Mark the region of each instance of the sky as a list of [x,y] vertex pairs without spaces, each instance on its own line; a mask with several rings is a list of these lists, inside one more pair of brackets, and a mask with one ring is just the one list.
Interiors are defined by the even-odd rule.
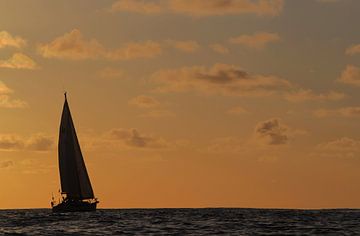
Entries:
[[96,197],[100,200],[99,208],[218,207],[290,208],[360,208],[360,202],[360,33],[358,29],[360,1],[352,0],[108,0],[96,1],[0,0],[0,209],[19,208],[49,208],[52,194],[56,196],[60,187],[57,154],[58,130],[64,98],[63,93],[67,90],[68,100],[84,157]]

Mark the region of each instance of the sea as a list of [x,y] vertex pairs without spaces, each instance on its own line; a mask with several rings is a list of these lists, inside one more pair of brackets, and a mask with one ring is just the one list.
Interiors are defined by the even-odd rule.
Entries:
[[7,235],[360,235],[360,209],[307,210],[261,209],[221,208],[203,208],[201,209],[100,209],[95,212],[75,213],[52,213],[50,209],[4,210],[0,210],[0,235]]

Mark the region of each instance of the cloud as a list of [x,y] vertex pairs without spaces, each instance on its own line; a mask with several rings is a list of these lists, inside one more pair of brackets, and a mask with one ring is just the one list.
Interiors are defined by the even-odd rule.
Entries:
[[237,137],[222,137],[212,140],[211,143],[203,150],[209,153],[236,153],[234,154],[240,153],[244,153],[249,146],[248,142],[244,140]]
[[19,99],[11,99],[9,95],[1,95],[0,93],[0,107],[3,108],[23,108],[27,106],[27,103]]
[[47,151],[53,148],[54,144],[54,141],[52,137],[47,136],[40,134],[33,135],[28,138],[25,138],[17,135],[7,134],[3,134],[1,135],[0,136],[0,150],[7,151],[18,151],[22,150],[35,151]]
[[353,138],[346,137],[342,137],[337,139],[317,145],[316,149],[312,156],[318,156],[328,158],[340,158],[353,159],[360,156],[360,140],[353,139]]
[[106,67],[99,71],[98,70],[98,75],[103,78],[118,78],[122,79],[126,77],[126,73],[121,69],[116,68]]
[[111,139],[116,141],[120,141],[124,144],[129,147],[138,148],[165,148],[169,147],[169,143],[163,139],[162,138],[158,138],[150,135],[141,134],[137,129],[114,129],[109,132],[109,135]]
[[1,81],[0,82],[0,108],[22,108],[27,106],[26,102],[23,101],[19,99],[12,99],[9,94],[13,93],[13,91],[9,88]]
[[214,16],[227,15],[250,14],[275,16],[279,14],[282,10],[284,2],[283,0],[210,0],[158,0],[150,2],[142,0],[119,0],[113,4],[111,10],[114,11],[123,11],[146,14],[170,13],[174,13],[192,16]]
[[347,96],[345,94],[333,91],[326,93],[315,94],[312,90],[308,89],[301,89],[295,92],[288,93],[285,95],[285,99],[291,102],[296,102],[296,103],[300,102],[313,101],[338,101],[343,99]]
[[155,73],[151,77],[151,81],[160,85],[155,91],[162,92],[177,92],[194,91],[207,94],[219,94],[229,96],[263,96],[273,94],[291,88],[292,86],[289,81],[273,76],[267,76],[251,74],[234,65],[224,64],[216,64],[209,68],[202,66],[184,67],[179,69],[167,70],[161,70]]
[[111,7],[111,11],[115,12],[118,11],[132,12],[146,14],[155,14],[160,13],[164,10],[162,5],[159,3],[146,1],[144,0],[121,0],[113,3]]
[[353,65],[347,65],[347,66],[340,76],[337,80],[337,81],[342,83],[356,86],[360,86],[360,68]]
[[19,137],[15,135],[0,135],[0,150],[17,150],[22,149],[24,148],[24,144],[23,140]]
[[265,154],[264,154],[258,157],[257,161],[263,163],[272,163],[276,162],[281,158],[277,155],[267,153]]
[[26,45],[26,41],[22,38],[17,36],[15,37],[11,35],[11,34],[6,31],[0,31],[0,48],[9,47],[21,48],[25,46]]
[[239,106],[235,106],[237,107],[234,107],[228,110],[227,113],[229,114],[236,115],[249,114],[250,112],[244,108]]
[[168,40],[167,43],[178,50],[185,52],[190,53],[194,52],[199,49],[200,46],[198,42],[190,40],[188,41],[184,41]]
[[4,161],[0,162],[0,169],[12,167],[14,165],[13,161]]
[[27,106],[26,102],[23,101],[19,99],[12,99],[9,94],[13,93],[13,91],[9,88],[1,81],[0,82],[0,108],[22,108]]
[[214,0],[210,1],[206,0],[170,0],[170,8],[175,12],[195,16],[202,16],[225,15],[234,15],[248,13],[246,14],[267,15],[274,16],[278,15],[281,11],[283,7],[283,0],[260,0],[256,1],[250,0]]
[[113,50],[109,50],[106,54],[106,58],[113,60],[127,60],[143,58],[153,58],[161,54],[162,54],[162,48],[160,44],[160,43],[155,42],[151,41],[147,41],[143,42],[133,42],[129,43],[122,47],[118,49]]
[[346,54],[349,55],[354,55],[360,53],[360,44],[356,44],[358,45],[353,45],[346,49]]
[[53,149],[54,145],[54,141],[53,137],[48,136],[41,134],[36,134],[29,138],[26,142],[26,148],[30,150],[37,151],[47,151]]
[[279,35],[275,33],[263,32],[259,32],[252,35],[241,35],[237,37],[231,38],[229,39],[229,43],[242,45],[247,47],[257,49],[257,50],[264,49],[269,43],[273,43],[281,41]]
[[131,105],[140,108],[144,108],[148,110],[145,113],[140,115],[141,117],[150,118],[154,118],[171,117],[176,115],[171,111],[164,109],[159,108],[161,104],[158,100],[152,97],[143,95],[140,95],[130,100],[129,103]]
[[187,145],[189,141],[183,140],[169,140],[157,135],[150,134],[144,133],[134,128],[115,128],[103,133],[92,133],[87,135],[82,138],[83,142],[84,148],[88,150],[90,149],[97,150],[105,150],[113,152],[114,150],[123,151],[130,151],[134,153],[145,152],[149,153],[152,152],[159,153],[165,151],[172,151],[175,149],[181,148]]
[[9,88],[1,81],[0,82],[0,95],[12,93],[13,91]]
[[70,33],[66,33],[62,36],[58,37],[51,42],[47,44],[43,44],[39,45],[38,50],[41,55],[46,58],[56,58],[77,60],[86,59],[94,59],[104,54],[105,50],[101,44],[94,39],[89,40],[85,40],[81,32],[77,29],[73,29]]
[[270,145],[262,140],[253,139],[249,138],[245,139],[238,137],[231,136],[227,137],[221,137],[210,140],[209,144],[203,148],[199,148],[198,150],[210,154],[222,155],[223,154],[230,154],[235,155],[239,157],[250,157],[255,159],[260,162],[276,162],[279,158],[279,154],[285,150],[286,146],[284,145]]
[[252,97],[260,97],[273,95],[277,95],[291,102],[299,102],[314,101],[318,102],[333,101],[338,101],[347,98],[345,94],[340,92],[332,91],[324,93],[316,93],[310,89],[302,89],[292,84],[287,80],[278,77],[273,75],[262,75],[250,73],[237,66],[229,64],[216,64],[210,67],[200,66],[184,67],[176,69],[159,70],[151,75],[150,80],[153,83],[158,85],[154,91],[162,93],[181,92],[187,92],[192,91],[207,95],[212,94],[227,96]]
[[201,148],[198,150],[214,154],[220,153],[239,154],[242,156],[249,156],[254,157],[261,162],[273,162],[279,155],[279,151],[284,151],[289,141],[298,135],[304,135],[308,133],[303,130],[297,130],[283,124],[279,118],[273,118],[268,120],[260,122],[256,125],[252,136],[245,138],[235,137],[233,136],[216,138],[210,142],[205,149]]
[[229,49],[223,45],[221,44],[210,44],[209,47],[214,51],[220,54],[227,54],[229,53]]
[[360,140],[356,140],[351,138],[345,137],[343,137],[326,143],[319,144],[318,147],[319,148],[327,150],[351,150],[355,151],[356,150],[360,150]]
[[360,107],[343,107],[345,108],[333,109],[320,109],[314,112],[314,115],[321,118],[324,117],[334,116],[347,117],[360,117]]
[[340,0],[316,0],[317,2],[326,3],[331,3],[340,2]]
[[134,98],[129,101],[129,104],[140,108],[151,108],[158,107],[160,104],[160,102],[154,98],[149,96],[141,95]]
[[170,117],[174,117],[175,115],[175,113],[171,111],[167,110],[153,110],[146,112],[147,113],[141,115],[142,117],[151,118],[155,118]]
[[27,69],[31,70],[36,69],[38,68],[37,64],[29,57],[24,54],[20,53],[14,53],[12,57],[6,60],[0,60],[0,68],[22,69]]
[[289,140],[289,128],[281,123],[279,119],[275,118],[269,120],[258,123],[255,128],[255,135],[256,139],[266,144],[271,145],[280,145],[287,144]]
[[63,35],[46,44],[42,44],[38,46],[38,51],[43,57],[48,58],[68,59],[73,60],[95,59],[124,60],[128,60],[142,58],[152,58],[162,54],[162,48],[160,44],[152,41],[138,42],[130,42],[117,49],[107,49],[95,39],[86,40],[78,29],[75,29],[70,32]]
[[255,126],[253,134],[247,138],[233,137],[234,136],[216,138],[204,149],[200,148],[200,150],[210,153],[225,153],[240,154],[243,156],[251,156],[255,157],[260,161],[264,161],[269,158],[267,161],[275,161],[275,156],[278,157],[280,150],[284,150],[291,139],[292,140],[295,136],[302,135],[306,135],[307,131],[294,129],[282,123],[281,119],[273,118],[268,120],[260,122]]

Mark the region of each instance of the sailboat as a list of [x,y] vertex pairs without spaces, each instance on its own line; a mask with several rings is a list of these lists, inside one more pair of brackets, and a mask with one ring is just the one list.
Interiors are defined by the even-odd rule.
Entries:
[[82,154],[71,115],[67,99],[66,92],[64,92],[65,98],[62,114],[59,133],[58,154],[59,167],[61,186],[61,199],[58,203],[54,199],[51,201],[52,211],[55,212],[66,212],[89,211],[95,211],[96,207],[99,202],[97,198],[95,198],[94,194]]

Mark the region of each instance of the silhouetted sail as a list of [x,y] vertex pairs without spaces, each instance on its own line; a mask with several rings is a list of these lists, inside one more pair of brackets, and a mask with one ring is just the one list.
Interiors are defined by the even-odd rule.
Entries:
[[59,162],[61,185],[62,193],[66,193],[67,197],[70,199],[89,199],[94,198],[93,190],[90,181],[83,158],[72,119],[66,96],[65,93],[65,100],[61,119],[58,150]]

